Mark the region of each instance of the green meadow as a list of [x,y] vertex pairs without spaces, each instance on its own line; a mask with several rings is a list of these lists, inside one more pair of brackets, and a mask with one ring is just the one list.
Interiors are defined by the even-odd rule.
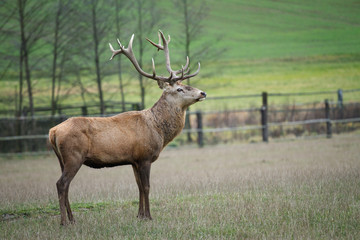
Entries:
[[[336,89],[360,89],[360,3],[349,0],[314,1],[306,0],[302,1],[230,0],[222,1],[208,0],[209,15],[204,19],[201,36],[191,47],[191,52],[205,44],[211,44],[210,52],[217,52],[215,56],[208,55],[201,59],[191,59],[194,67],[196,62],[200,60],[202,68],[200,74],[192,80],[191,84],[207,92],[209,100],[196,105],[192,108],[205,110],[231,108],[244,108],[261,104],[261,98],[253,98],[237,100],[213,101],[210,97],[250,94],[260,94],[264,91],[272,93],[284,93],[334,91],[334,94],[315,96],[270,98],[270,104],[321,102],[326,98],[336,102]],[[184,60],[179,44],[183,29],[179,22],[181,11],[172,11],[172,14],[164,14],[164,22],[158,26],[172,37],[171,49],[173,65],[180,67]],[[48,106],[50,102],[50,79],[46,78],[46,73],[33,72],[35,106]],[[124,60],[125,99],[130,102],[140,102],[139,87],[134,68]],[[0,103],[0,109],[14,109],[15,90],[18,83],[15,72],[12,77],[1,81],[0,86],[1,95],[7,100]],[[119,83],[116,75],[109,74],[103,78],[104,98],[109,101],[120,101]],[[78,103],[82,103],[80,88],[70,83],[64,83],[61,92],[63,96],[60,103],[64,105]],[[82,81],[88,92],[85,96],[87,103],[97,101],[97,91],[94,71],[85,71],[82,76]],[[150,107],[157,99],[161,93],[156,84],[151,80],[146,80],[146,107]],[[110,54],[105,45],[101,60],[107,69],[116,70],[116,62],[107,62]],[[147,45],[148,52],[144,59],[146,70],[150,71],[151,58],[155,51],[151,46]],[[360,94],[357,92],[344,94],[344,101],[360,101]],[[163,55],[159,52],[155,58],[159,72],[165,73],[161,67]],[[161,6],[166,13],[175,7],[167,2]],[[149,38],[156,39],[156,28]],[[114,44],[116,37],[108,40]],[[139,52],[135,46],[135,55]],[[129,41],[124,38],[123,43]]]

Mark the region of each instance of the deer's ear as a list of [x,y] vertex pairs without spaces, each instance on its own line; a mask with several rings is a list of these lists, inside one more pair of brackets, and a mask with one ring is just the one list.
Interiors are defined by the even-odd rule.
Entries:
[[158,80],[157,82],[160,89],[161,89],[165,90],[169,84],[169,83],[162,81]]
[[171,89],[172,86],[167,82],[163,82],[162,87],[163,85],[162,89],[166,91]]

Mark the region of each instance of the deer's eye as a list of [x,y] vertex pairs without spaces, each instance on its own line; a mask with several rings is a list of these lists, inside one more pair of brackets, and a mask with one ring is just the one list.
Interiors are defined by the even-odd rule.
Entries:
[[177,91],[179,92],[183,92],[185,91],[181,88],[178,88]]

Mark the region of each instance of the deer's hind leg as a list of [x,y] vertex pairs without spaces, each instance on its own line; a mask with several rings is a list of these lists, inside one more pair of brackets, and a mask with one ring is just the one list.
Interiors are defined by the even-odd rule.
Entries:
[[57,188],[60,208],[61,220],[61,225],[65,225],[66,223],[66,212],[67,214],[70,222],[73,223],[75,222],[73,217],[68,198],[68,193],[70,184],[76,174],[80,168],[82,164],[82,161],[80,161],[79,157],[74,156],[68,157],[63,156],[64,161],[64,165],[61,177],[59,179],[56,184]]

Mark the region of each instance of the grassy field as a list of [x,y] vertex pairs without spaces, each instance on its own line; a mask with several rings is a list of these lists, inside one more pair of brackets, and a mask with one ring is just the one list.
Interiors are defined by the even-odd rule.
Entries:
[[336,55],[340,53],[347,54],[359,53],[360,22],[359,7],[359,3],[351,0],[339,1],[340,0],[318,1],[305,0],[301,1],[288,0],[282,1],[256,0],[257,1],[245,0],[240,1],[236,0],[217,1],[211,0],[209,4],[213,10],[208,20],[209,35],[221,34],[223,38],[218,44],[219,47],[226,47],[231,50],[226,54],[226,58],[231,59],[255,59],[317,56],[327,54],[332,55]]
[[[340,88],[345,89],[360,89],[360,24],[359,3],[350,0],[342,1],[338,0],[320,1],[303,0],[304,1],[232,0],[221,1],[207,0],[210,13],[203,23],[204,27],[201,38],[191,48],[191,52],[203,44],[211,44],[213,49],[225,49],[224,53],[212,58],[190,59],[194,63],[201,60],[202,66],[201,72],[193,81],[193,85],[207,92],[209,97],[248,94],[259,94],[263,91],[273,92],[292,92],[335,91]],[[172,63],[179,68],[184,62],[183,53],[178,44],[183,37],[183,28],[179,25],[180,11],[169,15],[165,13],[166,23],[158,26],[172,37],[171,49],[172,53]],[[49,79],[43,77],[51,73],[34,72],[33,78],[35,106],[50,106],[50,88]],[[210,101],[195,105],[192,109],[204,109],[242,108],[251,105],[259,106],[261,99],[244,99],[240,101]],[[0,82],[0,93],[4,101],[0,101],[0,109],[14,109],[15,90],[19,80],[15,77]],[[138,84],[133,67],[126,63],[123,68],[129,70],[125,76],[126,88],[125,86],[126,101],[140,102]],[[103,78],[104,100],[120,101],[120,96],[117,77],[113,75]],[[61,94],[69,96],[62,98],[61,104],[82,103],[79,86],[64,83]],[[82,75],[82,80],[89,93],[85,95],[87,103],[97,101],[97,91],[94,72],[87,72]],[[274,104],[283,103],[321,101],[325,99],[336,100],[335,94],[325,96],[284,98],[269,99]],[[146,107],[150,107],[160,95],[160,91],[154,81],[148,80],[146,84]],[[101,58],[101,63],[109,69],[116,69],[116,63],[108,62],[109,54],[105,51]],[[355,93],[344,95],[344,101],[360,101],[360,94]],[[156,50],[145,53],[145,69],[150,70],[150,59]],[[161,69],[162,54],[156,54],[157,69]],[[160,5],[166,9],[173,9],[172,5],[168,3]],[[155,29],[150,38],[156,39]],[[146,49],[152,49],[149,44]],[[135,46],[135,56],[138,52]],[[159,70],[159,74],[166,72]]]
[[193,148],[167,149],[153,165],[151,176],[151,208],[154,221],[141,221],[136,218],[138,194],[131,167],[122,167],[99,170],[83,167],[74,180],[70,189],[70,198],[75,214],[77,224],[64,227],[59,226],[59,215],[55,183],[60,175],[60,169],[54,155],[0,160],[0,211],[1,215],[0,228],[0,239],[190,239],[355,239],[360,233],[360,189],[359,134],[336,135],[331,139],[319,139],[249,144],[212,146],[201,149]]
[[[333,91],[333,94],[309,96],[275,97],[269,99],[269,104],[282,104],[322,102],[326,99],[337,101],[336,91],[340,88],[344,90],[360,89],[360,55],[338,55],[334,56],[316,56],[303,58],[281,59],[237,60],[226,61],[218,64],[215,69],[214,63],[204,63],[202,73],[192,81],[192,85],[206,92],[209,98],[219,96],[229,96],[249,94],[260,94],[264,91],[271,93],[289,93],[306,92]],[[260,107],[262,98],[247,98],[239,100],[207,101],[192,106],[192,110],[214,110],[247,108],[251,106]],[[106,100],[120,101],[120,95],[118,87],[118,80],[116,76],[109,76],[104,79],[103,86]],[[49,92],[50,86],[45,79],[36,80],[36,106],[48,106],[50,101]],[[4,101],[0,104],[0,108],[13,110],[15,102],[11,100],[15,96],[14,91],[17,83],[2,81],[0,85],[0,90],[10,102]],[[139,102],[139,91],[137,78],[125,78],[126,85],[125,92],[126,101],[133,102]],[[146,80],[146,107],[151,107],[161,95],[161,91],[152,80]],[[82,104],[79,87],[75,86],[71,88],[64,87],[64,92],[71,93],[61,101],[62,105]],[[88,103],[97,101],[96,86],[93,80],[84,75],[84,81],[90,93],[85,96]],[[344,93],[344,102],[360,101],[360,92]],[[214,71],[219,68],[219,73]]]

